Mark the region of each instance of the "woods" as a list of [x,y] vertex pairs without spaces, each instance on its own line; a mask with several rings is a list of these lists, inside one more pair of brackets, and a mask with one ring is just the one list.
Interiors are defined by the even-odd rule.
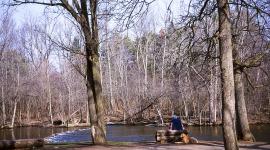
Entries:
[[[90,123],[93,142],[97,144],[106,143],[106,122],[121,122],[132,124],[148,122],[162,125],[167,121],[170,113],[179,113],[185,124],[194,125],[210,125],[223,124],[225,149],[238,149],[237,140],[256,141],[249,128],[249,123],[269,123],[270,105],[270,65],[269,37],[270,5],[268,1],[238,0],[231,1],[223,0],[210,0],[179,2],[170,1],[166,3],[166,9],[160,18],[154,12],[158,0],[150,1],[141,0],[137,1],[80,0],[38,1],[11,0],[2,2],[2,6],[6,10],[0,12],[0,77],[1,97],[0,119],[2,127],[9,127],[41,124],[52,125],[57,121],[65,125],[69,124]],[[16,7],[26,6],[31,4],[44,6],[53,13],[45,12],[46,17],[42,18],[26,17],[20,25],[15,21]],[[175,10],[174,5],[181,6],[181,14]]]

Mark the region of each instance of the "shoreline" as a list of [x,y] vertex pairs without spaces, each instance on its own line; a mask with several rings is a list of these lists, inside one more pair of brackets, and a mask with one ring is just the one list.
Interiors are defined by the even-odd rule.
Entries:
[[[99,149],[104,150],[111,149],[115,150],[120,149],[138,150],[149,149],[158,149],[162,150],[167,149],[175,150],[184,149],[188,150],[197,149],[203,150],[214,149],[224,149],[223,141],[199,141],[199,143],[195,144],[189,144],[179,143],[175,144],[173,143],[159,144],[155,142],[144,142],[139,143],[133,142],[108,142],[108,144],[102,145],[94,145],[90,143],[82,143],[62,144],[47,144],[43,147],[39,149],[45,150],[50,149],[57,149],[78,150]],[[270,143],[268,142],[255,142],[253,143],[240,141],[238,144],[240,149],[270,149]]]
[[[36,124],[32,124],[16,125],[13,127],[7,125],[5,126],[1,126],[0,129],[10,129],[24,127],[32,127],[49,128],[65,128],[82,127],[89,127],[90,125],[91,124],[83,123],[81,123],[79,124],[60,125],[48,125]],[[164,123],[164,125],[152,123],[143,122],[135,123],[129,123],[113,122],[109,122],[105,125],[114,126],[122,125],[129,126],[147,126],[160,127],[164,127],[168,126],[168,123]],[[200,127],[209,126],[221,126],[222,124],[223,123],[219,123],[217,124],[183,124],[186,126],[202,126]],[[249,125],[265,125],[270,124],[270,122],[252,122],[254,123],[249,123]]]

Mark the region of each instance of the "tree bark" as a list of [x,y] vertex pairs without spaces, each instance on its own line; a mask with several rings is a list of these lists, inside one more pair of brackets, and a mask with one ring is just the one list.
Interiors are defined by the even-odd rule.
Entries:
[[221,57],[220,59],[221,71],[222,93],[222,113],[223,117],[222,119],[223,123],[222,128],[223,126],[223,133],[224,143],[225,149],[231,150],[235,150],[239,149],[238,146],[236,135],[235,120],[235,96],[233,67],[232,50],[231,24],[229,20],[230,16],[229,12],[229,8],[227,0],[217,0],[218,5],[219,23],[219,48]]
[[244,87],[242,75],[242,71],[240,70],[235,70],[234,74],[235,88],[236,107],[237,123],[237,133],[238,139],[240,139],[246,141],[255,141],[255,139],[253,135],[250,130],[249,125],[247,114],[246,106],[245,101],[244,91]]
[[[100,79],[99,68],[99,60],[96,54],[91,54],[89,48],[87,51],[87,90],[89,107],[89,111],[91,127],[91,133],[94,145],[95,144],[101,144],[106,142],[105,136],[106,136],[105,126],[104,117],[103,119],[104,113],[103,106],[103,102],[101,93],[102,91]],[[88,45],[88,43],[86,47],[90,46]],[[92,46],[92,44],[89,45]]]
[[86,47],[86,56],[87,66],[86,70],[87,76],[86,75],[87,81],[87,91],[89,107],[89,111],[91,127],[91,133],[92,139],[94,144],[102,144],[106,143],[106,129],[104,117],[104,111],[102,93],[102,88],[100,75],[100,71],[99,52],[98,53],[99,45],[98,31],[97,20],[97,16],[96,12],[97,8],[97,1],[95,0],[91,0],[90,2],[91,14],[91,31],[90,29],[90,25],[87,18],[87,13],[82,17],[84,17],[81,24],[83,31],[85,35]]

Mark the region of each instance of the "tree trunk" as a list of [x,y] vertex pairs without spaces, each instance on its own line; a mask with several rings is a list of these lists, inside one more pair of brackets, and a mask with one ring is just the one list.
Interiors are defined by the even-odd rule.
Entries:
[[[164,85],[164,74],[165,60],[166,51],[167,43],[166,39],[167,37],[165,32],[164,41],[164,45],[162,57],[162,63],[161,70],[162,68],[161,73],[161,91],[163,91]],[[166,30],[166,26],[165,24],[165,28]]]
[[164,122],[161,111],[158,107],[157,110],[157,111],[160,118],[161,124],[163,127],[164,123]]
[[246,141],[255,141],[255,139],[250,130],[249,125],[247,114],[246,106],[245,102],[244,91],[244,87],[241,70],[235,70],[234,74],[235,88],[236,107],[237,123],[237,133],[238,139],[240,139]]
[[115,104],[113,95],[112,86],[112,80],[111,65],[111,55],[110,57],[111,53],[110,55],[110,50],[109,50],[107,45],[109,44],[106,43],[107,54],[108,60],[108,68],[109,78],[109,82],[110,96],[110,105],[113,111],[114,107],[114,103]]
[[6,114],[5,105],[4,92],[4,87],[2,84],[1,92],[2,106],[2,115],[3,119],[2,117],[3,121],[3,125],[5,125],[6,121],[5,123],[6,119]]
[[[100,74],[99,50],[99,39],[98,35],[97,14],[96,15],[97,7],[97,2],[96,0],[92,0],[91,2],[90,0],[91,14],[91,32],[90,30],[90,26],[88,22],[87,21],[82,23],[83,30],[85,35],[86,47],[86,55],[87,65],[86,70],[87,86],[87,90],[89,106],[89,111],[91,127],[91,133],[94,145],[95,144],[102,144],[106,143],[106,129],[104,117],[104,111],[102,93],[102,88]],[[83,16],[86,17],[88,16]]]
[[30,97],[28,100],[27,106],[26,110],[27,108],[27,122],[30,123],[30,117],[31,119],[30,114]]
[[183,100],[184,108],[185,116],[188,122],[189,112],[188,114],[189,110],[188,112],[188,107],[186,102],[187,101]]
[[70,117],[71,107],[71,89],[69,83],[67,84],[68,90],[68,115],[67,124],[69,124],[69,122],[71,115]]
[[[103,116],[104,114],[103,106],[103,102],[101,92],[102,88],[101,87],[100,77],[99,70],[99,61],[98,56],[94,54],[94,58],[92,53],[90,56],[91,49],[87,49],[87,90],[89,107],[89,111],[91,127],[91,133],[94,145],[95,144],[101,144],[106,142],[105,135],[105,125]],[[89,45],[92,46],[92,45],[93,44]]]
[[212,123],[216,123],[214,121],[215,110],[214,107],[215,95],[215,91],[213,83],[214,83],[213,74],[213,69],[211,69],[210,84],[209,91],[210,95],[209,100],[209,124],[212,125]]
[[219,47],[221,58],[220,57],[221,63],[220,62],[221,67],[221,71],[222,91],[222,102],[223,102],[222,106],[222,111],[223,119],[222,117],[223,125],[223,133],[224,143],[225,149],[231,150],[235,150],[239,149],[238,146],[236,135],[235,120],[235,96],[233,67],[232,50],[231,24],[229,20],[230,16],[229,12],[229,8],[227,0],[217,0],[218,5],[219,23]]
[[53,125],[53,120],[52,109],[52,105],[51,90],[50,80],[49,71],[49,61],[48,59],[44,60],[46,61],[45,64],[46,62],[45,66],[46,64],[45,68],[46,66],[46,76],[47,92],[47,100],[49,104],[49,114],[51,125]]
[[62,95],[60,91],[59,96],[60,105],[61,113],[61,120],[63,125],[64,123],[64,118],[65,114],[64,105],[64,98],[63,100]]
[[17,98],[14,103],[13,116],[12,114],[11,128],[15,127],[14,126],[15,118],[16,117],[17,103]]

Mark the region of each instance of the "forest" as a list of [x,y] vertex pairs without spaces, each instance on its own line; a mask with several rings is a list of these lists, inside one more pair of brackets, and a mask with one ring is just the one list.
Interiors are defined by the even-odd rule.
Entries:
[[[218,125],[222,123],[223,114],[222,109],[226,104],[223,100],[227,93],[222,94],[225,87],[223,83],[227,76],[223,74],[222,62],[227,58],[219,48],[232,49],[232,65],[230,69],[233,73],[232,82],[227,85],[232,86],[235,100],[235,106],[236,115],[244,111],[250,123],[270,123],[270,117],[270,29],[270,3],[266,0],[235,0],[231,1],[221,0],[216,1],[212,0],[186,1],[168,1],[165,12],[159,19],[151,9],[155,9],[154,5],[158,0],[149,1],[145,0],[128,1],[90,0],[89,4],[82,0],[69,1],[65,0],[40,1],[36,0],[15,0],[11,1],[7,0],[1,3],[0,20],[0,120],[1,127],[8,127],[34,125],[52,125],[60,121],[63,125],[94,122],[98,124],[107,123],[124,123],[128,124],[151,123],[162,125],[168,121],[170,111],[179,114],[186,125]],[[18,23],[15,18],[17,7],[30,5],[46,5],[43,18],[25,17],[22,22]],[[230,26],[226,27],[230,32],[222,31],[221,17],[223,7],[219,7],[223,1],[228,7],[230,14],[227,19]],[[227,40],[220,38],[223,34],[231,38],[229,47],[220,43]],[[172,5],[179,5],[181,9],[181,14]],[[96,114],[91,112],[96,109]]]

